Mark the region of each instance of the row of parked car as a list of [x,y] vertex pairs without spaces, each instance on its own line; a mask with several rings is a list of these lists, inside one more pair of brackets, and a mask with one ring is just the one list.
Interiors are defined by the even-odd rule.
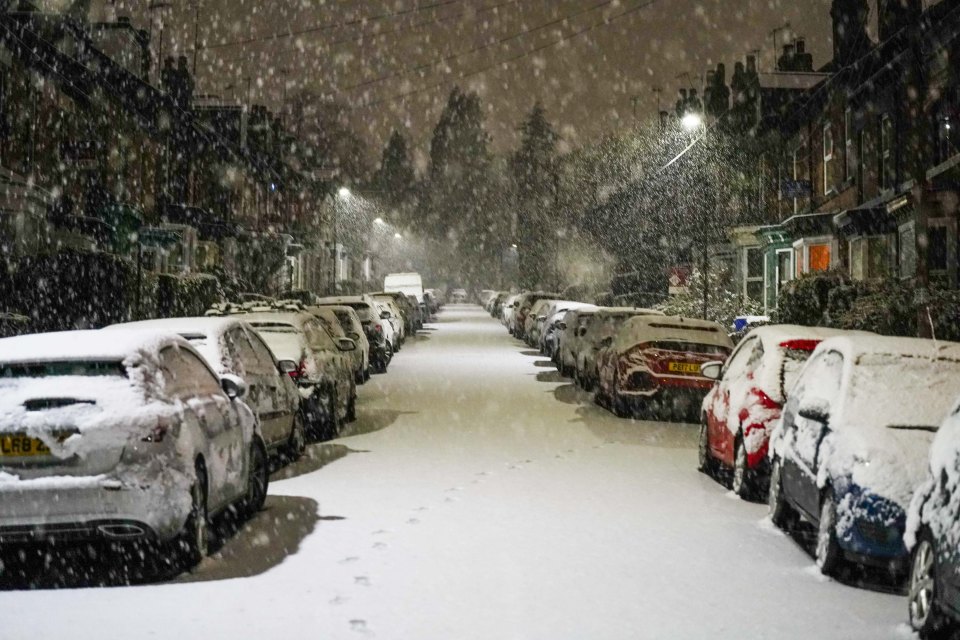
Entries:
[[879,568],[906,582],[910,625],[924,639],[951,637],[960,626],[960,344],[932,340],[878,336],[870,333],[784,325],[761,326],[749,331],[735,348],[719,324],[669,317],[648,309],[611,309],[562,300],[546,291],[520,294],[499,293],[485,301],[487,308],[502,320],[512,334],[554,359],[559,370],[587,389],[596,388],[596,399],[619,415],[665,416],[684,393],[694,402],[679,413],[699,421],[698,468],[724,483],[743,499],[767,499],[772,522],[790,532],[803,522],[816,530],[815,560],[824,575],[838,575],[848,564]]
[[154,320],[122,324],[98,330],[26,335],[0,340],[0,547],[82,541],[132,543],[157,549],[159,558],[184,567],[196,564],[207,552],[209,523],[217,516],[239,517],[257,512],[266,498],[270,467],[299,459],[309,440],[335,438],[356,415],[357,389],[374,372],[385,373],[393,355],[427,321],[400,293],[314,299],[312,307],[293,301],[251,300],[212,308],[205,317]]

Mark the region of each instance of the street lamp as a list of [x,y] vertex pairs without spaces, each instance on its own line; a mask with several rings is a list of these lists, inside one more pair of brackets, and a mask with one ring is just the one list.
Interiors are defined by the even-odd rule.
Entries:
[[693,112],[687,112],[680,121],[684,129],[691,132],[696,130],[703,126],[703,118],[699,113]]
[[384,224],[384,220],[380,217],[376,217],[373,221],[375,225],[382,225]]
[[339,197],[343,199],[348,199],[352,195],[350,189],[346,187],[341,187],[338,191]]
[[398,232],[394,234],[394,238],[399,240],[403,237],[401,233]]

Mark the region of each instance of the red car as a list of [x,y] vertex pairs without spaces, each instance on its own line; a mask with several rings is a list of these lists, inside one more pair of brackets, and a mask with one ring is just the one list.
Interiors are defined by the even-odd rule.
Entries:
[[624,322],[615,337],[605,339],[597,358],[599,379],[597,401],[608,406],[616,415],[623,417],[639,414],[657,419],[688,418],[695,421],[703,398],[713,383],[701,374],[701,365],[726,359],[734,346],[721,326],[713,322],[686,318],[650,315],[633,317]]
[[726,362],[709,363],[703,367],[704,376],[717,380],[702,403],[699,448],[699,469],[717,477],[730,478],[731,487],[741,498],[748,499],[762,494],[769,475],[767,455],[769,434],[780,415],[787,393],[803,365],[820,342],[831,336],[852,333],[836,330],[786,325],[771,325],[756,328],[746,336]]

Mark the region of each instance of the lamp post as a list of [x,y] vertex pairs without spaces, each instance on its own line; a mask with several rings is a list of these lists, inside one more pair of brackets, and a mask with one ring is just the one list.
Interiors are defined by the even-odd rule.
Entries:
[[[702,316],[704,320],[708,320],[709,302],[709,250],[706,223],[706,221],[699,225],[700,229],[701,249],[702,253],[701,272],[703,293],[702,298]],[[687,133],[694,134],[705,128],[705,120],[699,112],[689,111],[681,117],[681,126]],[[709,207],[713,201],[713,192],[708,179],[703,185],[706,192],[704,199],[704,207]],[[705,139],[707,133],[705,129],[700,140]]]

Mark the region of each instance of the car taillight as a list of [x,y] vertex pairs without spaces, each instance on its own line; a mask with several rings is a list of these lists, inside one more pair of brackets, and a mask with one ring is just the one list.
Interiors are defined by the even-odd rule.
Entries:
[[306,359],[302,358],[298,365],[296,370],[289,372],[289,376],[295,381],[297,381],[305,376],[306,372]]
[[156,425],[153,427],[148,435],[142,438],[142,442],[153,443],[159,443],[163,441],[169,431],[170,427],[169,422],[162,418],[159,418]]
[[790,350],[813,352],[820,342],[818,339],[791,339],[780,343],[779,347]]
[[374,328],[375,332],[379,334],[380,333],[382,333],[382,327],[380,324],[376,324]]

